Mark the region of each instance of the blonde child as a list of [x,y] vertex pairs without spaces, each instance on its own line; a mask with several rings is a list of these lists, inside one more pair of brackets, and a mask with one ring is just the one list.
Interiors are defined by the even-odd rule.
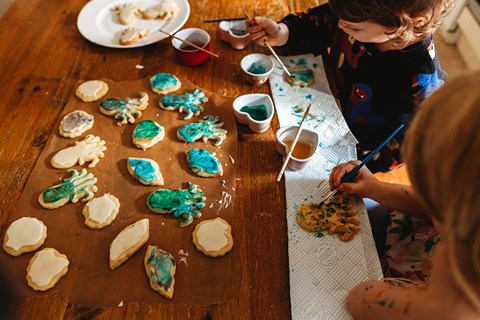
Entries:
[[[340,191],[373,199],[389,207],[419,218],[432,221],[441,239],[435,246],[430,274],[424,287],[396,286],[387,281],[370,281],[359,284],[348,295],[348,305],[354,319],[480,319],[480,154],[480,134],[478,125],[480,121],[480,94],[475,85],[480,77],[480,70],[450,80],[440,89],[432,94],[423,104],[407,132],[403,152],[413,186],[397,185],[378,181],[367,168],[362,168],[353,182],[340,184],[341,177],[352,170],[359,163],[350,161],[333,168],[330,179],[331,188],[339,184]],[[387,241],[397,241],[398,232],[387,234]],[[399,254],[386,251],[389,263]],[[407,239],[414,239],[415,235],[409,235]],[[407,265],[413,262],[404,260]]]
[[[433,33],[453,4],[453,0],[331,0],[327,3],[302,13],[288,15],[278,23],[266,17],[256,17],[246,22],[251,39],[263,46],[265,41],[274,46],[290,49],[290,53],[312,53],[326,57],[334,74],[335,85],[343,114],[351,130],[359,141],[358,150],[358,158],[362,159],[402,122],[408,124],[416,110],[418,104],[443,83],[446,76],[442,70],[435,52],[433,40]],[[367,165],[373,171],[388,171],[398,166],[402,161],[398,148],[403,138],[400,134]]]

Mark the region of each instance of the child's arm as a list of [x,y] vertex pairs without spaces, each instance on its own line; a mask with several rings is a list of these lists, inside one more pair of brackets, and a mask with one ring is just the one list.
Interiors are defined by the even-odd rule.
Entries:
[[350,194],[354,194],[363,198],[370,198],[391,209],[417,217],[430,219],[431,215],[420,200],[416,193],[410,185],[404,185],[388,183],[379,181],[370,171],[366,166],[361,169],[355,177],[352,182],[346,183],[341,183],[342,177],[355,168],[361,161],[350,161],[336,166],[332,171],[329,180],[330,187],[332,190],[338,185],[340,191]]
[[248,18],[246,21],[246,30],[250,35],[250,39],[260,45],[264,46],[264,41],[266,41],[272,46],[281,46],[285,44],[288,40],[289,36],[289,29],[285,24],[281,23],[277,23],[270,18],[262,17],[256,17],[250,20]]

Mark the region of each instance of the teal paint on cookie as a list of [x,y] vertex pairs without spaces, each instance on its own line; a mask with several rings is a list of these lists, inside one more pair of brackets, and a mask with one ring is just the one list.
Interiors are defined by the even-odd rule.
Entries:
[[71,200],[75,194],[73,191],[75,187],[75,185],[71,182],[65,182],[60,185],[55,187],[47,188],[42,194],[43,201],[46,203],[54,203],[59,201],[63,199],[67,199]]
[[250,106],[243,106],[240,110],[240,111],[245,112],[250,115],[250,117],[254,119],[254,120],[261,121],[266,120],[268,117],[267,107],[265,105],[261,104],[260,105]]
[[154,181],[157,177],[157,172],[155,168],[150,161],[149,161],[142,159],[129,159],[128,162],[129,166],[133,169],[134,173],[135,176],[146,182]]
[[294,81],[295,82],[308,83],[314,76],[313,71],[309,69],[306,70],[294,71],[291,72],[291,76]]
[[187,158],[188,164],[190,168],[197,168],[210,174],[217,174],[220,170],[220,163],[218,159],[217,159],[205,149],[192,149],[187,152]]
[[264,66],[256,64],[257,63],[252,63],[248,69],[247,71],[254,74],[262,74],[266,73],[266,70]]
[[204,108],[200,104],[209,100],[205,95],[204,91],[197,89],[195,89],[193,93],[186,93],[179,95],[170,94],[163,97],[160,104],[163,108],[167,108],[171,109],[176,110],[178,109],[180,113],[184,112],[188,114],[182,119],[188,119],[194,115],[198,115],[204,111]]
[[206,126],[200,126],[196,123],[192,123],[192,124],[185,125],[181,127],[178,131],[179,135],[183,137],[184,140],[191,143],[195,141],[199,135],[203,135],[201,134],[207,135],[212,133],[211,129],[210,131]]
[[177,78],[174,76],[170,74],[164,73],[159,73],[150,78],[150,83],[152,87],[158,90],[162,91],[168,89],[173,88],[177,86],[179,82]]
[[150,271],[148,276],[152,282],[161,287],[167,292],[170,288],[173,280],[172,271],[175,266],[175,261],[169,253],[159,249],[155,246],[149,251],[149,257],[147,261],[148,269]]
[[154,121],[150,120],[146,120],[139,122],[133,133],[133,139],[142,139],[146,138],[148,139],[152,139],[158,135],[159,134],[160,134],[163,129],[161,126]]
[[98,180],[93,175],[89,176],[84,169],[79,173],[76,169],[66,170],[72,173],[71,177],[67,179],[63,179],[61,184],[56,186],[51,187],[42,192],[42,199],[44,203],[54,203],[62,201],[67,200],[66,202],[72,201],[75,197],[81,195],[85,196],[89,195],[93,191],[89,191],[94,188],[93,187]]

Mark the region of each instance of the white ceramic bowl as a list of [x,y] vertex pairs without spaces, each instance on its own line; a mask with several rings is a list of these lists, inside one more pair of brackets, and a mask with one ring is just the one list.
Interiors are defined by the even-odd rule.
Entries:
[[238,21],[221,21],[219,24],[219,29],[222,40],[230,44],[232,48],[239,50],[244,49],[250,42],[250,35],[246,31],[245,19]]
[[[297,158],[292,155],[287,165],[291,169],[296,171],[303,169],[308,166],[309,162],[313,157],[318,147],[319,141],[319,137],[318,133],[308,129],[303,129],[298,140],[297,144],[295,148],[300,147],[301,143],[310,146],[309,156],[302,158]],[[277,130],[276,135],[276,149],[281,155],[286,156],[290,149],[288,145],[284,142],[289,140],[293,141],[299,126],[286,126]]]
[[233,110],[236,118],[239,123],[248,125],[249,129],[254,132],[259,133],[265,132],[269,127],[275,112],[273,102],[269,95],[265,94],[246,94],[236,98],[233,103]]
[[246,80],[251,84],[255,86],[259,86],[265,83],[268,79],[274,68],[274,61],[269,57],[263,54],[255,53],[246,56],[242,59],[240,64],[245,76]]

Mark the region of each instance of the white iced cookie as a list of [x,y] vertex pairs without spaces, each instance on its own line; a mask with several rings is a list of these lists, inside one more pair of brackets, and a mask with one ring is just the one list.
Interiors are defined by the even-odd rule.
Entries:
[[119,39],[119,43],[122,45],[130,45],[135,43],[141,38],[145,37],[149,32],[147,29],[139,27],[131,27],[122,31],[121,35]]
[[100,229],[112,223],[115,219],[119,211],[120,203],[118,199],[114,196],[107,193],[100,197],[89,200],[83,208],[82,213],[85,218],[85,223],[89,228],[94,229]]
[[87,166],[91,168],[95,167],[99,160],[105,156],[103,152],[107,149],[105,146],[105,141],[100,139],[100,137],[89,134],[85,138],[84,140],[75,142],[75,146],[68,147],[57,152],[51,159],[51,164],[54,168],[63,169],[72,167],[77,164],[82,165],[87,162],[92,162]]
[[133,142],[136,147],[145,150],[153,146],[157,143],[163,140],[165,136],[165,130],[163,126],[152,120],[145,120],[138,123],[133,132],[132,137]]
[[128,226],[121,231],[112,242],[110,246],[109,265],[112,270],[116,268],[122,264],[145,244],[149,237],[149,220],[145,218],[134,223]]
[[144,185],[159,186],[164,186],[164,180],[162,174],[156,161],[146,158],[139,158],[129,157],[127,161],[127,169],[133,178],[139,181]]
[[3,248],[6,252],[13,256],[18,256],[24,253],[34,251],[42,246],[47,236],[47,228],[42,221],[32,217],[23,217],[11,223],[6,232],[4,237]]
[[233,246],[233,239],[231,233],[231,226],[224,220],[220,218],[216,218],[212,220],[205,220],[198,224],[192,234],[195,247],[204,254],[211,257],[216,257],[223,256],[231,250]]
[[46,248],[34,254],[28,265],[26,278],[29,286],[38,291],[45,291],[53,287],[58,282],[61,277],[67,273],[68,269],[69,261],[66,255],[61,254],[56,250],[52,248]]
[[121,23],[125,25],[129,25],[135,22],[136,16],[143,10],[143,6],[139,4],[133,3],[126,3],[114,7],[113,6],[112,11],[116,13],[120,22]]
[[87,113],[87,112],[80,110],[75,110],[66,115],[62,120],[59,129],[60,135],[67,138],[75,138],[82,135],[82,134],[93,127],[94,121],[94,116]]
[[144,18],[147,19],[154,19],[158,18],[167,20],[172,18],[177,13],[179,8],[178,7],[177,3],[173,0],[163,0],[160,4],[150,7],[146,10],[142,12]]
[[103,81],[99,80],[91,80],[81,83],[77,88],[75,93],[78,98],[85,102],[92,102],[97,100],[104,96],[108,92],[109,88],[107,83]]

